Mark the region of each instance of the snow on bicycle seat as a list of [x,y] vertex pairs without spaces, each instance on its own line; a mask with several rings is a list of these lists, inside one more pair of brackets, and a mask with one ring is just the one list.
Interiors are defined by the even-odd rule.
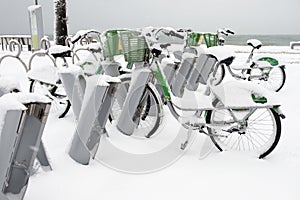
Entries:
[[4,94],[14,91],[21,91],[21,88],[19,82],[16,80],[1,76],[0,77],[0,97]]
[[53,85],[57,84],[56,83],[59,79],[59,77],[57,73],[57,68],[50,64],[51,65],[38,65],[33,68],[27,72],[27,74],[28,78],[33,80],[37,80],[41,82]]
[[[241,80],[237,80],[233,81],[229,81],[225,83],[212,87],[212,91],[224,105],[227,108],[242,108],[265,107],[269,107],[275,105],[281,105],[281,103],[279,102],[275,92],[267,90],[267,89],[255,83],[247,81]],[[254,99],[257,98],[262,98],[263,96],[267,100],[262,102],[259,101],[255,102]]]
[[261,41],[260,41],[256,39],[249,39],[248,41],[247,39],[247,44],[251,46],[256,49],[259,49],[262,45]]
[[208,110],[213,109],[212,100],[211,101],[211,96],[207,96],[202,93],[198,92],[185,90],[183,96],[184,97],[178,97],[174,96],[171,92],[171,98],[172,102],[174,105],[182,110],[190,111],[203,110]]
[[213,47],[207,48],[206,52],[207,54],[212,56],[216,58],[219,63],[223,63],[229,66],[231,64],[235,57],[234,55],[234,51],[230,48],[223,46],[215,46]]
[[49,52],[54,58],[63,57],[70,57],[71,55],[71,49],[69,47],[61,45],[54,45],[49,48]]

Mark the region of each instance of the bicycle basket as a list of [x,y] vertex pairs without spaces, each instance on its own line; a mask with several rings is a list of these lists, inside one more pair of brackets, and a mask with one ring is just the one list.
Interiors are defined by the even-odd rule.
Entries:
[[103,52],[105,57],[111,57],[122,54],[122,47],[120,43],[119,38],[118,31],[116,30],[110,30],[105,33],[105,38],[103,46],[104,46],[104,50]]
[[217,34],[207,33],[205,33],[204,36],[204,38],[206,45],[208,48],[213,46],[217,46]]
[[123,31],[119,32],[121,42],[123,50],[124,58],[125,56],[125,61],[130,62],[141,62],[146,61],[147,57],[147,45],[145,37],[140,35],[140,33],[136,31]]
[[203,38],[203,34],[199,33],[197,33],[193,32],[189,34],[188,37],[188,45],[191,46],[200,46],[202,42]]

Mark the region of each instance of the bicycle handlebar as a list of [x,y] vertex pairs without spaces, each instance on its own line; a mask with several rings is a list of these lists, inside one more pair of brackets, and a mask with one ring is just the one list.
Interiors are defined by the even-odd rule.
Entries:
[[235,33],[233,30],[229,29],[225,29],[225,31],[229,34],[234,35]]
[[[154,35],[157,40],[158,38],[157,36],[159,32],[161,32],[167,36],[171,36],[176,37],[180,39],[184,39],[184,36],[180,34],[175,32],[176,31],[170,30],[168,30],[164,28],[159,28],[161,29],[158,29]],[[178,32],[180,32],[179,30]],[[169,32],[166,32],[167,31]]]

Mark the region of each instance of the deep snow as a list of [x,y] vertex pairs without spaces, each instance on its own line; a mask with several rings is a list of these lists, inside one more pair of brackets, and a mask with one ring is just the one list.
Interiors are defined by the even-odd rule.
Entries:
[[[216,200],[225,199],[238,200],[281,199],[298,200],[300,196],[299,185],[300,171],[300,136],[298,128],[298,118],[300,111],[299,105],[300,51],[291,50],[287,47],[263,47],[257,55],[270,55],[278,59],[281,63],[286,64],[287,81],[282,90],[277,94],[282,103],[282,110],[287,117],[282,123],[282,136],[277,148],[263,161],[246,154],[234,152],[222,152],[214,151],[203,159],[199,159],[199,155],[206,136],[198,134],[192,146],[184,156],[172,165],[155,173],[136,175],[118,172],[104,166],[97,161],[93,161],[87,166],[82,166],[71,159],[67,154],[75,127],[75,120],[73,114],[69,113],[65,118],[59,120],[53,112],[49,117],[42,137],[54,171],[45,172],[40,169],[37,174],[31,177],[25,200],[71,200],[94,199],[150,199],[207,199]],[[27,88],[25,72],[21,65],[17,65],[12,59],[1,64],[0,75],[8,75],[19,80],[23,89]],[[249,47],[239,46],[230,46],[233,50],[237,52],[234,64],[239,64],[245,62]],[[172,132],[179,126],[164,124],[162,133]],[[29,52],[24,52],[21,56],[28,63]],[[172,117],[166,113],[167,119],[165,123]],[[1,57],[4,52],[0,52]]]

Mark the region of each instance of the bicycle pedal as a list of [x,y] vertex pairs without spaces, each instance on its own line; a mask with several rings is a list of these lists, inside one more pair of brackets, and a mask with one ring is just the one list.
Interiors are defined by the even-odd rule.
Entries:
[[185,150],[185,149],[187,146],[188,142],[187,141],[183,143],[182,143],[180,148],[181,150]]

